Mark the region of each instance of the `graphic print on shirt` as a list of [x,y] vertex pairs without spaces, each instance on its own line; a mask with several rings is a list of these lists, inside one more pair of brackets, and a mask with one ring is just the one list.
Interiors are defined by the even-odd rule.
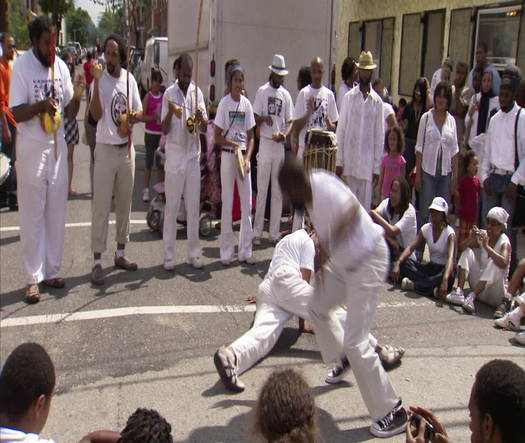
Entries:
[[272,96],[268,97],[267,110],[267,115],[272,116],[281,116],[282,109],[283,105],[283,101],[280,98],[276,97],[270,97]]
[[51,83],[51,79],[33,79],[33,91],[35,103],[52,97],[59,102],[59,109],[63,108],[62,107],[63,101],[63,83],[61,78],[56,78],[54,88],[52,87]]
[[316,97],[314,101],[314,109],[313,113],[310,118],[308,128],[325,128],[326,124],[325,119],[327,115],[328,101],[326,98],[318,98]]
[[240,144],[245,144],[246,140],[245,119],[245,111],[229,111],[229,121],[231,126],[229,134],[234,141]]
[[120,126],[120,122],[119,117],[127,112],[127,102],[126,95],[121,92],[117,92],[112,99],[110,108],[112,120],[116,127]]

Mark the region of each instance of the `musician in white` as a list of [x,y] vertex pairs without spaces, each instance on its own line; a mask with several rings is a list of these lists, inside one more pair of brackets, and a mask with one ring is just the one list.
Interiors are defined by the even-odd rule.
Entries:
[[200,89],[192,82],[193,62],[190,54],[184,53],[178,57],[174,64],[175,82],[165,92],[162,103],[162,111],[161,116],[163,133],[167,136],[166,146],[165,181],[166,202],[163,233],[164,249],[164,269],[173,271],[175,264],[175,252],[177,233],[177,217],[181,201],[183,195],[187,219],[187,248],[186,261],[197,269],[202,267],[199,234],[200,196],[200,154],[201,150],[200,139],[196,134],[197,128],[187,125],[188,119],[194,118],[202,132],[206,132],[207,122],[206,108],[203,95]]
[[381,161],[384,151],[384,124],[383,103],[381,97],[372,89],[370,84],[373,71],[376,67],[371,53],[362,51],[357,66],[359,70],[359,85],[350,90],[343,99],[337,131],[337,138],[338,146],[336,163],[337,167],[337,173],[347,184],[361,203],[368,211],[371,207],[374,184],[378,182],[381,165]]
[[281,55],[274,55],[270,71],[270,80],[258,89],[253,106],[256,122],[260,129],[260,138],[259,151],[257,157],[257,201],[254,228],[254,244],[259,246],[262,235],[268,188],[271,178],[271,202],[269,236],[271,242],[279,241],[280,234],[280,222],[282,211],[282,196],[278,181],[278,171],[285,157],[284,143],[291,129],[293,104],[290,94],[283,86],[284,79],[288,72],[285,65],[285,58]]
[[[238,249],[238,260],[250,264],[255,263],[252,253],[252,236],[251,207],[252,193],[251,184],[250,163],[254,147],[254,132],[255,120],[251,104],[247,98],[242,94],[244,89],[244,71],[241,65],[237,64],[230,67],[228,71],[228,87],[229,93],[222,98],[219,104],[214,122],[215,126],[215,143],[221,146],[221,197],[222,201],[220,245],[220,260],[225,265],[229,265],[235,261],[235,237],[232,224],[232,212],[234,189],[234,183],[237,183],[241,206],[241,222]],[[242,153],[242,164],[237,164],[237,149]],[[239,167],[244,171],[244,179],[240,175]]]
[[12,72],[9,104],[17,124],[17,158],[16,162],[22,255],[27,275],[27,283],[25,299],[28,303],[39,302],[39,282],[54,288],[64,288],[65,282],[60,273],[64,241],[66,207],[68,192],[67,148],[65,142],[63,124],[60,124],[55,134],[44,131],[42,121],[44,113],[49,117],[57,112],[71,119],[76,118],[84,86],[81,80],[73,87],[68,68],[60,58],[56,57],[54,63],[54,84],[52,84],[51,48],[52,24],[48,17],[42,16],[32,21],[28,28],[33,48],[16,59]]

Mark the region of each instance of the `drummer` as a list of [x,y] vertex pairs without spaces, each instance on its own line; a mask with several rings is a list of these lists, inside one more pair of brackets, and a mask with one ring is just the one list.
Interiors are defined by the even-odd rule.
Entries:
[[353,88],[344,96],[340,110],[341,116],[337,130],[337,140],[338,144],[336,172],[347,184],[366,210],[370,210],[371,206],[374,186],[378,181],[384,148],[384,127],[383,104],[382,99],[371,87],[371,77],[376,66],[370,51],[362,51],[357,66],[359,73],[359,84]]
[[[324,72],[324,64],[321,58],[317,57],[312,60],[310,65],[312,82],[300,91],[295,104],[294,113],[293,131],[298,134],[298,156],[301,160],[304,154],[306,134],[308,130],[315,129],[321,129],[335,132],[336,128],[336,123],[339,118],[335,97],[332,91],[322,84]],[[296,212],[293,224],[293,231],[301,228],[303,223],[303,217]]]

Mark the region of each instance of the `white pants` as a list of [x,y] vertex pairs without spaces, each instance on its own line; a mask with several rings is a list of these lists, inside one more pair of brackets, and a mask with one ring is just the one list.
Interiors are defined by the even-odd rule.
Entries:
[[181,196],[184,195],[184,202],[187,225],[186,226],[188,242],[187,247],[187,258],[192,259],[200,256],[201,252],[200,248],[199,231],[200,197],[200,165],[199,158],[195,157],[187,160],[186,168],[174,173],[166,171],[165,176],[165,187],[166,201],[163,232],[164,252],[164,261],[173,260],[175,255],[177,232],[177,218],[181,201]]
[[238,256],[240,260],[246,260],[252,256],[252,234],[251,211],[252,190],[251,187],[251,173],[246,174],[244,180],[240,178],[236,168],[234,154],[223,150],[221,154],[221,197],[222,201],[221,220],[220,249],[220,256],[221,260],[229,260],[233,258],[234,254],[236,240],[233,232],[232,219],[232,212],[234,192],[234,183],[237,183],[241,206],[241,218],[240,233],[238,247]]
[[474,289],[477,284],[481,281],[486,281],[486,286],[482,293],[477,296],[477,300],[481,301],[493,306],[498,306],[501,302],[506,293],[506,286],[507,281],[506,274],[507,269],[500,269],[491,259],[484,268],[481,268],[479,259],[473,249],[467,248],[462,253],[458,262],[460,268],[464,269],[471,289]]
[[55,160],[53,144],[43,146],[31,139],[18,135],[16,153],[17,182],[22,256],[26,271],[28,284],[36,284],[45,279],[51,279],[59,277],[64,245],[65,223],[68,188],[67,148],[63,137],[57,137],[58,147],[58,159]]
[[[278,339],[286,323],[293,314],[309,321],[310,317],[308,307],[315,289],[303,279],[300,272],[295,268],[287,266],[280,266],[274,274],[264,279],[260,284],[258,289],[256,314],[252,328],[230,345],[237,357],[238,369],[239,374],[243,373],[254,365],[258,361],[263,358],[271,351]],[[338,321],[344,326],[348,314],[345,309],[338,307],[335,311]],[[344,357],[342,333],[338,338],[340,350],[340,360]],[[371,345],[374,349],[378,343],[375,337],[369,335]]]
[[[340,360],[340,337],[344,334],[344,351],[350,363],[364,401],[373,420],[375,421],[385,416],[397,403],[399,399],[395,392],[375,350],[371,345],[369,335],[374,322],[379,295],[382,293],[388,265],[388,251],[385,241],[381,240],[376,248],[356,269],[350,270],[339,269],[335,264],[325,265],[317,275],[314,295],[309,306],[310,317],[323,358],[326,363],[334,363]],[[343,327],[337,319],[334,308],[344,303],[349,307],[346,322]]]
[[361,204],[366,210],[370,210],[372,202],[373,194],[373,188],[372,181],[359,179],[355,178],[351,176],[343,176],[343,180],[349,187],[358,199]]
[[268,188],[271,179],[271,203],[269,233],[271,238],[275,239],[279,237],[280,231],[280,223],[282,212],[282,195],[278,179],[279,169],[284,160],[285,155],[283,144],[261,137],[257,159],[257,196],[256,213],[254,227],[254,237],[262,237]]

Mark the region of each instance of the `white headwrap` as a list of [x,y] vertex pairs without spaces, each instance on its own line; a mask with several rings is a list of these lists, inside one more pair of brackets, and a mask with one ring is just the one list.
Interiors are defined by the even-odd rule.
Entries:
[[492,207],[487,214],[487,218],[493,219],[504,225],[505,229],[507,229],[507,221],[509,217],[509,215],[505,209],[500,207]]

